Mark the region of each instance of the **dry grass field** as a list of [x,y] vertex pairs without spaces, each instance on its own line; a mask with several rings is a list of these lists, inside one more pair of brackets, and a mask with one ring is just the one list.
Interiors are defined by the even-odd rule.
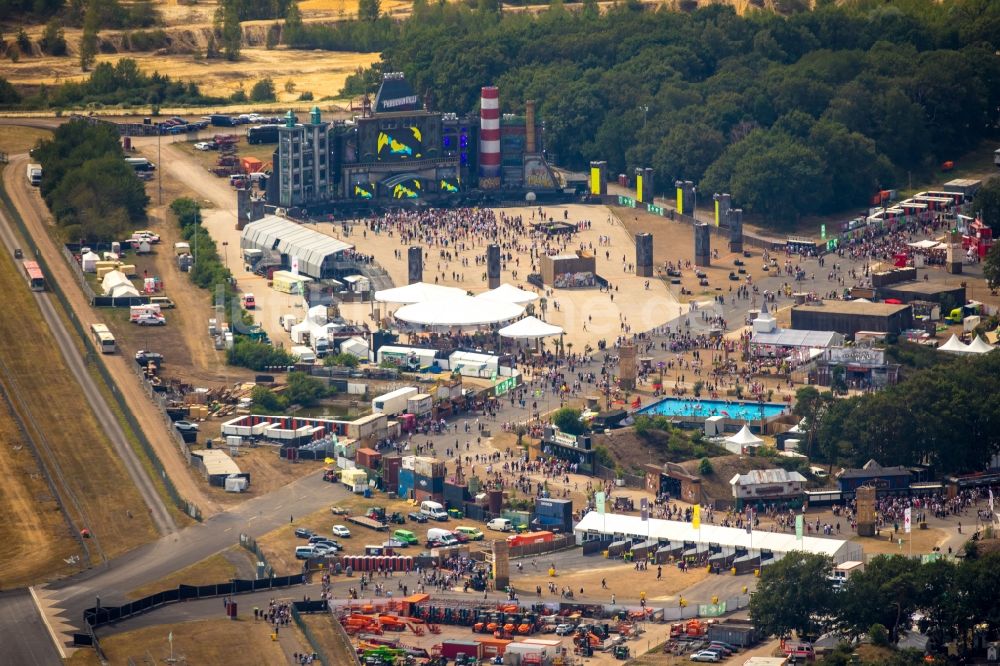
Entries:
[[162,591],[176,588],[179,584],[190,585],[206,585],[227,582],[231,579],[238,576],[237,568],[233,561],[236,557],[243,557],[250,563],[250,552],[239,546],[234,546],[224,551],[213,555],[201,561],[174,572],[154,582],[131,591],[126,595],[128,599],[138,599]]
[[[60,351],[18,269],[10,258],[4,257],[0,262],[0,290],[5,296],[5,315],[0,318],[0,348],[7,350],[3,359],[7,371],[3,379],[8,391],[15,391],[17,398],[15,408],[32,427],[31,436],[38,438],[43,435],[51,454],[47,460],[62,469],[64,482],[59,488],[62,495],[76,499],[80,507],[68,506],[71,515],[81,528],[88,528],[96,538],[89,542],[92,563],[99,563],[98,545],[107,557],[113,557],[155,537],[155,532],[144,503],[107,438],[99,426],[80,388],[65,365]],[[23,562],[22,579],[47,579],[68,572],[63,568],[56,571],[46,551],[34,551],[34,555]],[[33,492],[13,496],[5,507],[8,514],[22,516],[49,511]],[[14,521],[0,521],[0,540],[16,553],[25,540],[40,538]],[[50,550],[57,555],[77,548],[73,537],[64,529],[61,536],[50,533]],[[6,455],[3,464],[13,464],[14,459]],[[7,481],[17,473],[3,475]]]
[[[101,645],[112,666],[125,666],[131,658],[141,664],[148,654],[157,663],[163,663],[170,655],[168,635],[173,635],[173,652],[179,663],[198,665],[238,663],[242,666],[270,666],[289,663],[289,659],[279,642],[272,641],[266,623],[253,623],[252,616],[250,620],[203,620],[167,625],[157,625],[102,638]],[[95,666],[101,663],[93,650],[81,649],[67,663],[71,666]],[[293,626],[282,630],[301,636]],[[302,638],[299,642],[303,647],[309,644]]]

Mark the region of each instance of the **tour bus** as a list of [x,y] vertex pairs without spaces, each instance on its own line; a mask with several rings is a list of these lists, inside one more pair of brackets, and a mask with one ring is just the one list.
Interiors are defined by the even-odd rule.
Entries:
[[116,350],[116,342],[114,337],[106,325],[97,323],[91,325],[91,330],[96,347],[102,353],[114,353]]
[[45,291],[45,281],[44,276],[37,262],[33,261],[23,261],[22,264],[25,276],[29,283],[30,287],[33,291]]

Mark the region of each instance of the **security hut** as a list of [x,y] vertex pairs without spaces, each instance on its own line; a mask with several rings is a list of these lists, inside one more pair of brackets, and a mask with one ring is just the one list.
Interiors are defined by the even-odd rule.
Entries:
[[737,504],[737,510],[742,510],[744,506],[762,503],[800,503],[803,496],[803,484],[807,481],[799,472],[792,472],[779,468],[764,470],[752,470],[745,474],[736,474],[731,480],[732,492]]

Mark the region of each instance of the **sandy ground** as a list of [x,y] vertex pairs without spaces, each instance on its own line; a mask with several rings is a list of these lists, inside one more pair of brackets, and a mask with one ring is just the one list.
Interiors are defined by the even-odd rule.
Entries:
[[[571,204],[544,207],[544,217],[575,222],[590,220],[592,227],[576,234],[566,251],[591,243],[597,251],[597,273],[615,287],[614,298],[596,288],[582,289],[548,289],[545,294],[548,300],[545,320],[565,328],[567,349],[580,351],[588,344],[596,348],[598,339],[613,340],[622,333],[621,325],[624,320],[636,333],[659,325],[680,314],[678,300],[661,280],[640,277],[623,268],[622,256],[633,265],[635,261],[634,239],[607,207]],[[466,251],[455,253],[458,257],[450,262],[437,258],[433,249],[425,263],[424,281],[462,288],[477,294],[488,290],[481,266],[476,268],[473,257],[485,254],[485,243],[478,243]],[[397,286],[406,284],[406,248],[398,238],[368,233],[366,238],[359,225],[343,240],[355,244],[359,251],[372,254],[387,271]],[[524,278],[532,271],[527,256],[520,256],[520,265],[507,261],[501,281],[538,293]],[[504,208],[506,216],[521,216],[530,222],[537,208]],[[358,319],[366,316],[369,305],[344,306],[343,311]],[[341,225],[317,224],[317,229],[341,237]],[[599,247],[598,236],[608,236],[612,240],[609,248]],[[402,259],[395,259],[393,251],[402,250]],[[469,259],[469,266],[461,267],[461,259]],[[460,280],[452,279],[452,272],[459,274]],[[517,271],[517,280],[511,275]],[[650,288],[643,287],[648,280]]]

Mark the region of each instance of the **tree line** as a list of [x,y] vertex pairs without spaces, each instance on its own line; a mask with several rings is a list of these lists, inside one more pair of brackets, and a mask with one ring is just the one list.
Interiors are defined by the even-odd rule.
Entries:
[[875,190],[905,184],[909,175],[931,174],[944,160],[955,160],[996,132],[1000,94],[1000,66],[993,54],[1000,45],[1000,3],[983,0],[953,0],[949,2],[820,2],[815,10],[784,17],[763,11],[738,16],[730,6],[712,5],[690,13],[645,9],[638,3],[622,3],[601,14],[592,0],[573,12],[557,1],[541,14],[502,13],[493,2],[469,7],[416,0],[412,17],[395,24],[373,17],[329,28],[297,28],[287,40],[292,47],[341,49],[374,48],[383,51],[379,71],[403,70],[421,95],[431,92],[436,109],[460,112],[476,108],[480,85],[499,85],[504,112],[521,110],[525,99],[536,99],[549,153],[568,168],[582,169],[593,159],[606,159],[613,174],[639,166],[654,167],[660,192],[670,192],[675,179],[693,180],[703,192],[729,191],[743,208],[779,225],[805,214],[832,212],[862,205]]
[[90,124],[81,120],[75,120],[58,126],[52,139],[40,141],[32,157],[42,165],[44,174],[41,185],[41,193],[65,239],[89,242],[120,240],[129,236],[132,228],[146,223],[146,208],[149,202],[144,187],[131,166],[125,163],[119,136],[115,127],[107,124]]
[[[833,562],[828,556],[792,551],[779,561],[763,569],[757,589],[750,601],[750,617],[756,628],[765,635],[814,639],[826,631],[837,631],[849,640],[865,636],[874,643],[895,644],[903,634],[917,630],[929,636],[931,653],[942,653],[946,645],[954,643],[963,655],[970,650],[976,637],[984,641],[997,640],[1000,629],[1000,576],[996,575],[1000,553],[979,554],[980,543],[972,540],[967,547],[963,561],[941,558],[927,562],[899,555],[879,555],[870,560],[862,571],[853,573],[839,591],[830,579]],[[918,653],[914,664],[923,656]]]
[[1000,414],[990,397],[1000,394],[1000,354],[994,353],[973,357],[955,358],[933,350],[935,361],[926,360],[924,355],[903,351],[896,354],[897,358],[905,356],[926,367],[910,371],[898,384],[876,392],[840,399],[811,387],[804,387],[797,392],[795,414],[804,420],[806,435],[806,454],[815,460],[858,467],[873,458],[884,465],[930,465],[937,474],[983,471],[993,456],[1000,452]]

